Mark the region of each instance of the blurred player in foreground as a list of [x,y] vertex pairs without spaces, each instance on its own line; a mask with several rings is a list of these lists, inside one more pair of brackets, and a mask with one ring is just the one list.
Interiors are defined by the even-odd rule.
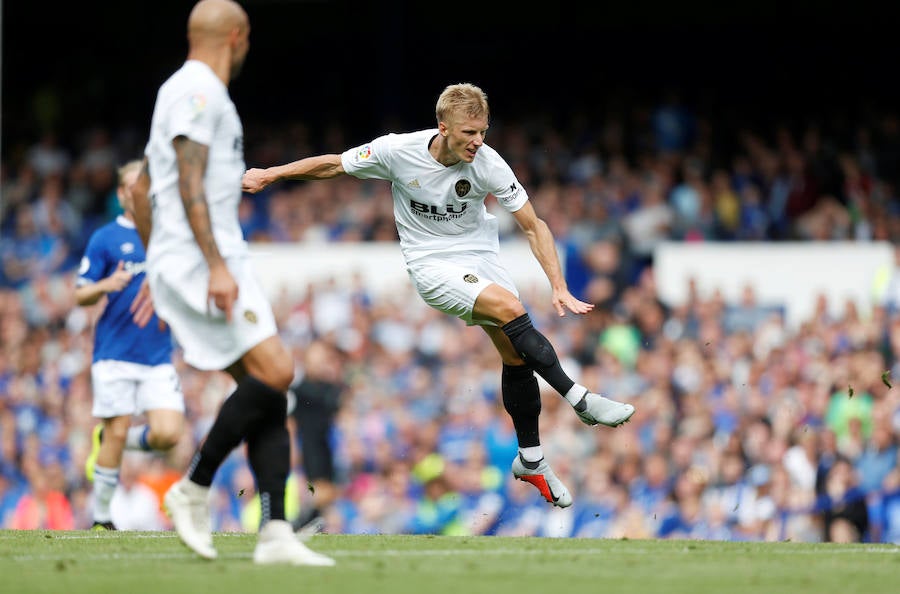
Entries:
[[[135,159],[118,170],[117,197],[124,212],[113,221],[100,228],[91,236],[81,263],[75,291],[76,302],[82,306],[91,306],[106,298],[105,306],[96,326],[92,365],[93,415],[103,420],[93,429],[92,450],[86,462],[86,476],[93,484],[93,529],[117,529],[112,521],[110,503],[118,483],[123,450],[166,451],[176,445],[182,434],[184,422],[184,401],[176,371],[171,361],[173,347],[169,329],[154,316],[143,329],[134,323],[130,308],[145,277],[145,250],[135,226],[133,200],[129,187],[136,181],[141,168],[141,161]],[[147,423],[132,426],[132,416],[145,413]]]
[[499,260],[498,224],[483,203],[489,193],[514,216],[551,285],[553,306],[561,317],[567,310],[580,315],[590,312],[594,305],[577,300],[569,291],[560,267],[553,237],[546,223],[537,216],[526,192],[505,160],[484,142],[489,123],[489,109],[486,95],[478,87],[466,83],[447,86],[438,98],[436,109],[437,128],[402,134],[388,134],[339,154],[313,156],[280,166],[246,171],[243,180],[244,191],[256,192],[279,180],[321,180],[349,174],[362,179],[374,178],[391,181],[395,219],[408,272],[420,296],[432,307],[484,328],[503,360],[501,385],[503,404],[513,420],[520,449],[512,464],[513,475],[536,486],[547,501],[562,508],[572,504],[572,496],[544,459],[539,437],[540,393],[535,371],[572,405],[579,418],[588,425],[618,426],[631,418],[635,407],[608,399],[574,382],[562,369],[552,344],[532,324],[510,276]]
[[237,215],[244,169],[242,124],[228,91],[228,84],[239,71],[249,50],[249,20],[241,5],[231,0],[202,0],[193,7],[188,22],[189,53],[183,66],[161,86],[156,100],[146,154],[148,168],[138,181],[136,195],[138,229],[148,245],[148,281],[152,302],[140,302],[135,318],[144,322],[148,310],[153,307],[168,324],[183,349],[185,362],[201,370],[226,370],[238,384],[235,390],[223,403],[214,422],[184,476],[166,494],[163,500],[181,540],[200,556],[211,559],[217,556],[212,537],[209,497],[213,477],[227,455],[242,442],[246,442],[249,463],[255,478],[261,506],[259,537],[252,559],[258,564],[334,565],[333,559],[308,549],[295,535],[285,516],[285,487],[290,467],[290,440],[287,424],[287,391],[294,377],[293,357],[278,336],[272,309],[255,277]]

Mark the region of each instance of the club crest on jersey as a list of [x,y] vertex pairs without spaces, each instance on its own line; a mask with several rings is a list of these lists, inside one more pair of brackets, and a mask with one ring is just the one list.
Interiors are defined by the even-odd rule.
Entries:
[[458,197],[463,197],[468,194],[472,187],[470,182],[466,179],[462,179],[457,181],[454,188],[456,193]]
[[251,310],[245,310],[243,315],[248,322],[252,324],[256,324],[258,320],[256,313]]
[[370,144],[360,147],[357,153],[357,158],[360,160],[366,160],[371,156],[372,152]]
[[474,284],[479,282],[479,280],[477,276],[473,274],[469,273],[469,274],[464,275],[463,280],[467,283]]

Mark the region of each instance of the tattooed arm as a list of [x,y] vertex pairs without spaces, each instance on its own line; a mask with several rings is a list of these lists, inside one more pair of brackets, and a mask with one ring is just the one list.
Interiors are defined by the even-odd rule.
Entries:
[[210,272],[208,290],[208,299],[213,301],[218,308],[224,312],[227,320],[231,322],[232,306],[238,295],[238,286],[229,271],[215,241],[203,179],[206,170],[209,150],[208,146],[193,141],[183,136],[179,136],[173,140],[177,160],[179,177],[178,186],[189,225],[193,233],[195,240],[207,263]]

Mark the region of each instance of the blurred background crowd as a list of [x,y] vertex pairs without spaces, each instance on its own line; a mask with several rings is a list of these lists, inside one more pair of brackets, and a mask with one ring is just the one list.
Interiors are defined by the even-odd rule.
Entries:
[[[615,430],[586,428],[546,385],[541,422],[544,451],[575,497],[572,509],[554,509],[508,471],[517,440],[499,397],[500,361],[481,331],[428,309],[407,285],[387,294],[322,277],[300,297],[278,296],[273,302],[282,335],[295,352],[299,376],[312,375],[341,386],[340,408],[332,431],[339,497],[324,516],[327,532],[531,535],[565,537],[900,542],[900,386],[900,268],[873,279],[870,304],[845,303],[839,316],[821,296],[814,315],[795,328],[787,326],[780,308],[757,304],[752,286],[738,302],[694,292],[677,307],[660,301],[654,281],[653,249],[663,241],[881,241],[900,246],[900,116],[880,109],[758,124],[713,117],[671,91],[651,103],[599,114],[575,109],[564,118],[495,119],[486,141],[506,157],[557,238],[572,293],[598,305],[587,317],[556,317],[545,286],[519,287],[533,320],[555,345],[568,372],[579,382],[637,407],[633,421]],[[0,528],[89,528],[90,490],[82,473],[92,430],[90,374],[92,325],[99,311],[73,305],[75,271],[90,232],[116,215],[115,167],[141,154],[141,128],[92,126],[63,138],[51,131],[6,149],[2,165],[0,227]],[[297,242],[313,252],[334,243],[396,241],[388,184],[347,179],[336,182],[283,184],[242,200],[241,218],[248,241]],[[176,357],[187,403],[188,432],[170,457],[128,454],[112,513],[119,528],[167,529],[159,497],[181,472],[231,386],[224,375],[192,371]],[[316,127],[290,117],[276,126],[245,119],[247,166],[267,166],[322,151],[337,152],[369,140],[334,123]],[[258,504],[242,449],[237,449],[216,477],[215,530],[255,530]],[[288,511],[294,517],[312,498],[295,441]],[[305,370],[304,354],[313,342],[327,346],[328,364]],[[501,218],[502,240],[517,236],[513,223],[491,200],[487,207]]]

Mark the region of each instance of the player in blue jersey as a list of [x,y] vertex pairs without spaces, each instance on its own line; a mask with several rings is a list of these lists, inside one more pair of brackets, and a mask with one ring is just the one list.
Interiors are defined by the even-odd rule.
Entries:
[[[105,306],[96,326],[91,374],[93,387],[93,415],[103,421],[94,428],[92,451],[86,463],[86,474],[93,483],[93,529],[115,529],[110,513],[110,502],[117,485],[123,450],[168,450],[176,444],[182,435],[184,420],[184,401],[176,371],[171,361],[173,346],[169,328],[156,318],[142,328],[135,323],[130,308],[144,278],[145,252],[134,222],[132,197],[128,188],[137,179],[142,163],[138,159],[119,168],[117,194],[124,213],[95,232],[90,239],[81,262],[75,295],[77,303],[82,306],[94,305],[105,297]],[[147,423],[132,426],[132,416],[144,414]]]

